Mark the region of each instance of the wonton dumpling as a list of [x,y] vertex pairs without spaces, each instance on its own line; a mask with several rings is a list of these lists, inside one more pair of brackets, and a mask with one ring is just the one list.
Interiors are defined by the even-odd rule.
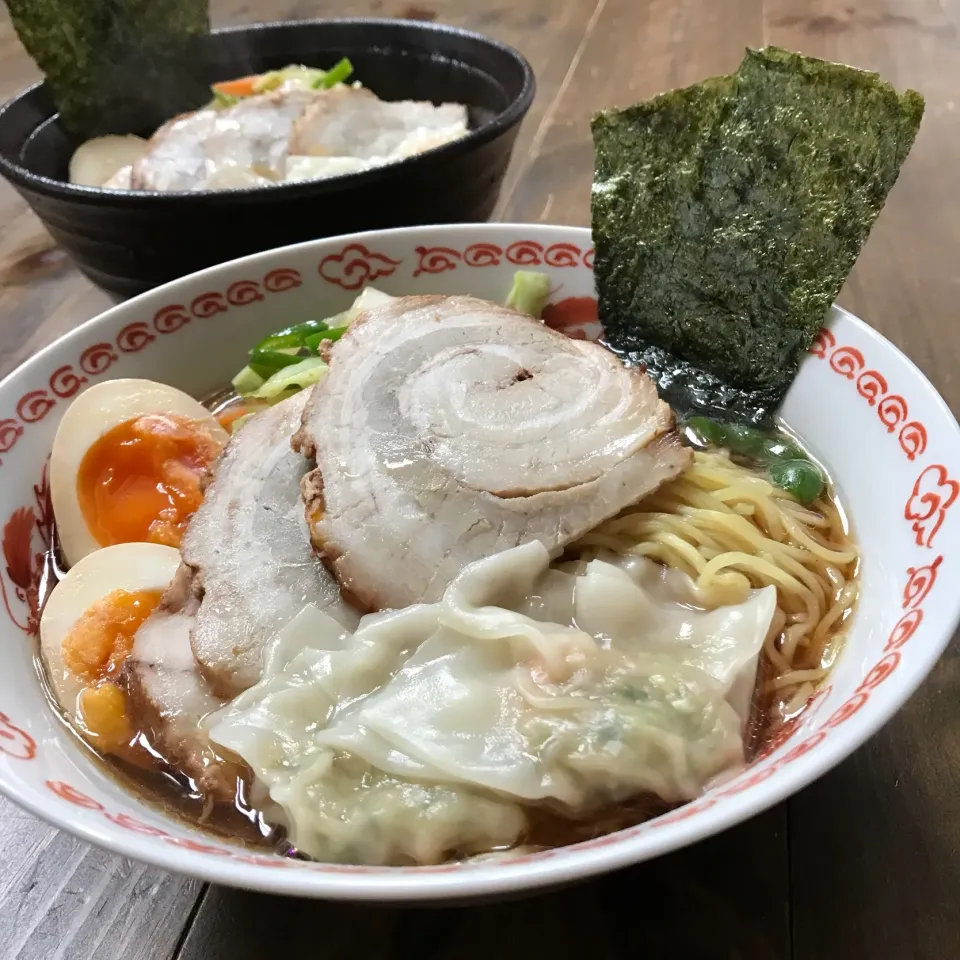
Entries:
[[212,718],[218,740],[249,762],[282,814],[276,819],[285,826],[297,849],[328,861],[394,864],[440,862],[452,853],[466,855],[515,843],[527,824],[518,805],[460,785],[420,782],[437,779],[438,772],[382,746],[399,775],[389,776],[359,758],[350,759],[315,740],[312,733],[332,715],[338,702],[362,695],[389,680],[392,672],[437,625],[435,609],[427,606],[366,618],[363,636],[351,647],[340,623],[310,605],[280,634],[265,658],[264,681],[237,698],[229,708]]
[[[383,748],[438,769],[443,779],[463,780],[533,801],[555,798],[576,811],[648,790],[669,802],[696,797],[709,777],[742,759],[741,731],[755,677],[757,655],[774,611],[775,591],[760,591],[744,604],[705,612],[659,601],[616,565],[597,560],[588,564],[582,576],[552,572],[549,594],[540,583],[549,559],[543,548],[534,543],[473,566],[449,588],[438,608],[440,629],[425,641],[389,682],[315,738],[363,756],[376,766],[399,773]],[[566,621],[580,628],[535,621],[511,609],[522,595],[546,599],[555,615],[561,602],[571,611]],[[576,770],[591,763],[603,782],[598,792]]]
[[461,784],[428,783],[388,776],[359,760],[324,751],[302,777],[292,778],[284,788],[271,790],[271,795],[289,815],[290,835],[297,849],[334,862],[399,865],[440,863],[451,856],[467,856],[515,844],[527,826],[523,810],[516,804]]
[[[269,648],[262,681],[212,718],[211,738],[244,758],[282,809],[294,844],[319,860],[390,851],[389,863],[410,854],[402,839],[411,795],[429,824],[429,794],[384,788],[392,799],[378,824],[377,851],[363,844],[366,813],[346,814],[335,837],[327,820],[350,789],[367,804],[364,784],[407,782],[444,787],[494,801],[547,802],[575,817],[648,791],[669,802],[693,799],[711,778],[743,761],[742,734],[759,652],[776,608],[774,588],[757,591],[743,604],[704,611],[676,601],[697,599],[688,580],[674,573],[667,583],[650,561],[589,562],[573,572],[548,568],[549,554],[535,541],[470,566],[449,586],[441,602],[365,617],[352,635],[318,609],[306,607]],[[479,848],[470,817],[465,817],[462,847]],[[348,756],[360,761],[356,782],[349,788]]]

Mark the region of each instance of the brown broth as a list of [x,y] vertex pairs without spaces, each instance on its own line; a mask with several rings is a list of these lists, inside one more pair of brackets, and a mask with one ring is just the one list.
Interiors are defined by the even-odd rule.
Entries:
[[[233,804],[209,804],[192,780],[167,761],[142,730],[134,737],[148,763],[138,765],[99,751],[74,727],[61,708],[48,683],[39,649],[39,641],[36,637],[35,668],[49,703],[73,738],[100,768],[150,807],[165,815],[224,840],[246,847],[270,850],[282,856],[299,856],[286,839],[283,829],[269,824],[263,814],[248,799],[249,784],[239,777]],[[578,819],[567,817],[545,805],[528,805],[525,809],[528,827],[517,844],[527,849],[543,849],[571,845],[631,827],[676,808],[678,804],[666,804],[654,795],[645,795]],[[763,679],[761,674],[754,695],[746,743],[748,761],[760,752],[772,734],[767,706],[758,692]],[[51,548],[45,551],[38,598],[41,612],[54,586],[65,576],[66,568],[60,559],[54,522]],[[767,661],[761,658],[761,670],[769,668]]]
[[[166,760],[144,732],[139,731],[131,742],[131,753],[137,763],[101,752],[86,739],[64,713],[49,684],[39,647],[39,637],[35,635],[34,666],[48,703],[75,741],[95,762],[99,768],[108,773],[149,805],[191,826],[199,827],[223,839],[231,840],[245,846],[268,847],[285,854],[289,849],[279,828],[269,826],[258,811],[247,800],[248,785],[238,778],[234,803],[209,805],[192,780]],[[62,560],[54,520],[51,535],[51,546],[44,552],[38,587],[38,608],[41,613],[54,587],[66,575],[66,567]]]
[[[47,700],[66,728],[97,766],[154,809],[181,822],[242,846],[270,850],[280,855],[301,857],[285,838],[283,829],[269,824],[263,813],[248,800],[249,782],[239,777],[233,803],[210,803],[197,788],[194,782],[166,760],[142,730],[135,737],[137,764],[98,751],[67,718],[48,683],[39,648],[39,637],[35,637],[35,667]],[[525,849],[552,848],[578,843],[630,827],[677,808],[678,804],[666,804],[654,795],[645,795],[594,813],[588,818],[572,819],[544,805],[526,805],[528,828],[517,844]],[[745,756],[749,763],[774,741],[781,725],[772,720],[774,697],[761,693],[773,665],[761,655],[745,740]],[[38,609],[40,614],[53,588],[66,574],[58,543],[55,520],[51,519],[50,546],[44,553],[38,587]],[[229,388],[202,401],[218,417],[245,403]],[[793,721],[803,708],[787,719]]]
[[[185,824],[242,846],[271,850],[282,856],[298,855],[286,839],[282,828],[271,826],[260,811],[248,799],[249,784],[239,777],[233,804],[209,804],[192,780],[166,761],[144,731],[138,732],[134,740],[141,748],[140,754],[146,761],[142,766],[97,750],[74,726],[63,711],[49,684],[39,649],[39,638],[35,637],[35,669],[48,702],[74,740],[99,768],[152,808]],[[584,841],[638,824],[673,808],[652,795],[635,798],[628,803],[602,811],[589,818],[571,819],[545,806],[527,806],[528,828],[518,843],[524,847],[545,848],[564,846]],[[52,545],[44,554],[38,599],[41,612],[53,588],[66,575],[66,568],[60,559],[54,522]]]

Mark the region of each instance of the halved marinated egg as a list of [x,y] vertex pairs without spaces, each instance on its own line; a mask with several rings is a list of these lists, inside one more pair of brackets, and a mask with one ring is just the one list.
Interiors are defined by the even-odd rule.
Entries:
[[190,517],[202,501],[202,478],[227,441],[229,435],[202,404],[178,389],[149,380],[120,379],[99,383],[80,395],[65,413],[54,440],[50,468],[51,496],[61,546],[67,563],[71,566],[96,549],[120,543],[149,542],[177,547]]
[[137,630],[157,606],[180,563],[179,551],[169,546],[147,543],[130,543],[107,547],[82,558],[55,587],[43,609],[40,624],[41,653],[52,690],[65,712],[92,743],[106,753],[125,753],[136,733],[128,717],[121,675],[123,665],[131,650]]

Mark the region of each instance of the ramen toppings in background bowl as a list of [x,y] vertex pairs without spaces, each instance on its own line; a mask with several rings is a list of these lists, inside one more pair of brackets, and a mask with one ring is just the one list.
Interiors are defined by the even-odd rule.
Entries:
[[354,68],[345,57],[328,70],[295,66],[213,85],[214,98],[205,108],[176,117],[157,130],[150,139],[112,135],[90,139],[77,148],[70,162],[71,183],[115,189],[182,191],[237,189],[326,178],[356,172],[401,160],[464,137],[468,132],[466,107],[460,104],[382,100],[358,83],[344,84]]
[[[202,268],[259,251],[325,236],[422,223],[483,221],[492,214],[520,124],[534,97],[534,78],[528,62],[516,51],[479,34],[433,23],[369,18],[293,21],[208,30],[204,2],[182,0],[143,14],[143,4],[119,0],[91,27],[82,0],[11,4],[19,34],[45,75],[45,82],[20,93],[0,109],[0,169],[87,277],[110,291],[127,297]],[[73,23],[86,17],[71,46],[51,24]]]

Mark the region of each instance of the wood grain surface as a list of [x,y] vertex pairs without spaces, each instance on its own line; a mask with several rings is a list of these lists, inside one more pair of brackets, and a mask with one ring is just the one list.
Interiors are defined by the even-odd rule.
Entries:
[[206,890],[178,960],[257,960],[265,955],[272,937],[282,930],[283,948],[293,958],[321,956],[338,960],[523,960],[620,960],[624,958],[672,958],[694,960],[721,957],[773,960],[789,956],[788,893],[785,866],[786,840],[782,812],[773,810],[737,828],[672,857],[546,895],[493,904],[429,909],[392,908],[316,903],[213,888]]
[[[960,957],[960,660],[955,643],[917,695],[885,729],[839,768],[783,806],[688,850],[577,887],[511,903],[426,910],[329,905],[208,887],[93,850],[0,800],[0,959],[5,960],[173,960],[240,960],[271,956],[376,960],[391,958],[652,958],[764,960],[937,960]],[[392,0],[212,0],[216,24],[335,15],[417,16],[475,28],[521,48],[537,71],[539,95],[521,133],[497,214],[499,219],[586,224],[592,164],[588,119],[600,107],[622,105],[735,67],[745,46],[770,43],[880,71],[897,86],[915,86],[928,100],[918,143],[839,301],[907,351],[957,411],[960,407],[960,323],[956,318],[960,287],[960,220],[955,211],[960,154],[960,0],[421,0],[414,4]],[[111,302],[77,273],[6,184],[0,189],[0,374]],[[0,98],[34,80],[37,75],[5,19],[0,21]]]

